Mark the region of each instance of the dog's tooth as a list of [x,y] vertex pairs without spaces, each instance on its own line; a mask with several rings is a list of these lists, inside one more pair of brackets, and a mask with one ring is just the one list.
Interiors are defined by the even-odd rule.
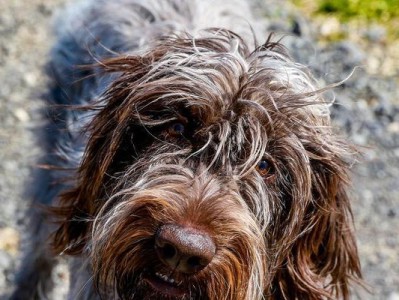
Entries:
[[156,272],[155,275],[160,279],[165,280],[164,275],[158,272]]
[[176,282],[173,278],[169,278],[169,276],[167,275],[162,274],[158,272],[155,272],[155,275],[159,278],[166,282],[173,284],[176,284]]

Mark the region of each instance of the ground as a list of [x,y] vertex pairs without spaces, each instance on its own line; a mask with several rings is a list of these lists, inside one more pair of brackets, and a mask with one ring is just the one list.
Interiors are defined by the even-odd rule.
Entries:
[[[399,300],[399,98],[399,67],[396,44],[388,39],[382,27],[377,25],[362,29],[345,27],[332,18],[307,19],[285,1],[269,0],[266,5],[259,0],[258,15],[268,20],[268,30],[286,34],[284,41],[294,57],[311,68],[323,82],[329,83],[341,81],[354,72],[347,81],[335,90],[336,104],[332,109],[335,124],[364,152],[363,156],[354,168],[352,189],[356,232],[365,281],[369,286],[370,294],[357,287],[353,299]],[[39,152],[34,132],[41,122],[38,111],[43,104],[39,96],[45,88],[47,79],[42,72],[52,40],[51,27],[52,15],[68,0],[9,0],[0,2],[0,197],[0,299],[6,299],[11,288],[19,255],[19,247],[24,228],[24,215],[29,197],[24,192]],[[55,297],[62,299],[62,287],[66,284],[65,269],[58,269],[54,276],[58,279],[60,292]],[[343,29],[348,31],[343,40],[325,38]]]

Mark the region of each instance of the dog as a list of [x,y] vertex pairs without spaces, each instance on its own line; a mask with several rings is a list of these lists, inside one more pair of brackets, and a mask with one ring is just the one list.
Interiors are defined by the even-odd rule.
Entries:
[[51,52],[49,74],[52,81],[42,143],[45,155],[34,181],[34,203],[30,211],[30,238],[11,299],[15,300],[44,298],[52,288],[51,273],[59,255],[68,257],[70,268],[69,299],[224,299],[228,300],[287,299],[349,299],[351,283],[361,279],[361,271],[352,225],[353,221],[348,193],[349,175],[356,150],[331,127],[329,108],[332,104],[323,97],[326,88],[320,88],[306,67],[293,61],[282,44],[269,36],[265,43],[257,44],[260,27],[252,14],[250,1],[170,0],[95,0],[71,7],[61,15],[57,28],[58,39]]

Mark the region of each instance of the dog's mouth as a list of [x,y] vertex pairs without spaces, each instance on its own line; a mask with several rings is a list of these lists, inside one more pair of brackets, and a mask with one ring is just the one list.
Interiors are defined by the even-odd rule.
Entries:
[[183,286],[182,281],[179,281],[170,276],[167,275],[160,272],[156,272],[152,271],[153,272],[146,272],[143,276],[143,280],[147,282],[150,286],[153,289],[157,292],[170,297],[182,297],[188,293],[188,289]]

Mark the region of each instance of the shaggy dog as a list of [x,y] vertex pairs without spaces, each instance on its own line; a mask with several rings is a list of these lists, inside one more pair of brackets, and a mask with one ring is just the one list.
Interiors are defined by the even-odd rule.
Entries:
[[[354,151],[330,126],[329,110],[330,102],[323,99],[322,92],[306,68],[292,61],[281,44],[270,39],[258,46],[254,38],[257,27],[246,1],[170,0],[94,0],[72,8],[60,17],[57,42],[51,53],[49,73],[53,81],[43,143],[46,155],[35,181],[35,204],[31,210],[31,240],[22,265],[13,299],[24,300],[44,297],[51,288],[51,275],[56,255],[68,255],[70,263],[70,299],[224,299],[234,300],[275,299],[348,299],[350,281],[360,279],[360,267],[353,233],[351,211],[346,189],[349,169]],[[36,203],[51,205],[52,223],[46,223],[49,217]],[[51,232],[51,248],[44,242]]]

